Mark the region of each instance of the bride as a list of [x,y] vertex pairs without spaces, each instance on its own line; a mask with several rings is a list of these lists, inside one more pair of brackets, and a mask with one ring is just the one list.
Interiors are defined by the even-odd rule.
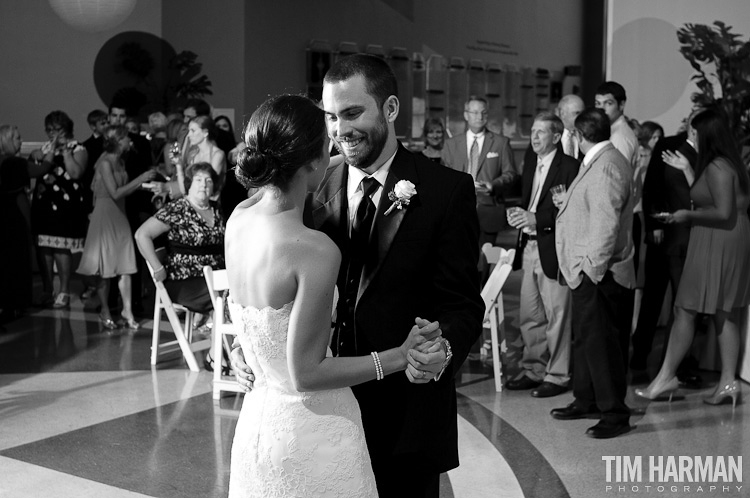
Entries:
[[229,305],[246,361],[255,375],[254,389],[245,395],[232,446],[229,497],[271,496],[300,497],[375,497],[377,493],[365,440],[359,407],[349,387],[406,369],[409,350],[432,347],[440,334],[437,322],[416,324],[401,347],[357,357],[334,358],[328,348],[334,291],[341,258],[338,248],[325,234],[303,226],[303,211],[307,193],[315,190],[329,163],[329,145],[323,111],[306,97],[287,95],[269,99],[252,115],[243,135],[247,147],[238,157],[237,178],[247,188],[259,188],[257,194],[237,206],[226,226],[226,259],[231,299]]

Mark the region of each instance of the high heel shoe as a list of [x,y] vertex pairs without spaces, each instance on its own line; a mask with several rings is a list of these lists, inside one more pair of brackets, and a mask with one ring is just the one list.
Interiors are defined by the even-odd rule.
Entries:
[[105,317],[100,314],[98,317],[99,321],[105,329],[113,330],[117,328],[117,324],[110,318]]
[[710,405],[717,405],[724,404],[727,400],[731,399],[733,408],[733,411],[738,401],[741,400],[741,390],[739,381],[735,380],[731,383],[726,385],[721,389],[715,392],[713,395],[703,398],[703,402]]
[[663,401],[667,398],[670,403],[673,398],[679,399],[679,397],[675,396],[679,387],[678,378],[674,377],[658,389],[653,383],[645,389],[636,389],[635,394],[640,397],[653,401]]
[[133,318],[135,317],[128,317],[125,315],[121,313],[122,320],[121,321],[124,327],[130,330],[137,330],[140,328],[140,324]]

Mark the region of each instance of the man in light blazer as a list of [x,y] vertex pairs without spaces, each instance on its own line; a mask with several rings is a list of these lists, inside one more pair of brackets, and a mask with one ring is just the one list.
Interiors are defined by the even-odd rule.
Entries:
[[556,248],[561,274],[572,291],[573,327],[573,387],[574,401],[566,407],[551,410],[552,417],[562,420],[600,418],[599,422],[585,432],[587,436],[595,438],[611,438],[629,431],[630,410],[625,403],[627,351],[632,317],[627,312],[627,304],[635,284],[633,260],[632,221],[633,202],[632,185],[632,169],[628,161],[610,142],[610,121],[603,110],[591,108],[582,112],[575,121],[580,148],[585,155],[577,177],[569,187],[556,220]]
[[464,118],[467,123],[467,131],[447,140],[442,151],[442,160],[445,165],[455,170],[469,173],[473,177],[477,200],[477,211],[480,228],[480,247],[487,242],[494,244],[498,234],[506,225],[503,191],[515,182],[518,176],[515,166],[509,140],[505,137],[497,135],[487,129],[488,104],[486,99],[471,95],[465,104]]

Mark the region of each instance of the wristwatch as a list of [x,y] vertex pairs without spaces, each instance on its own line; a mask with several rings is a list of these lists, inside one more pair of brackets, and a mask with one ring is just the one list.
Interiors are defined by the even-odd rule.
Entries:
[[450,343],[447,339],[442,339],[441,344],[446,356],[440,371],[434,378],[435,381],[438,381],[450,363],[453,355],[452,350]]

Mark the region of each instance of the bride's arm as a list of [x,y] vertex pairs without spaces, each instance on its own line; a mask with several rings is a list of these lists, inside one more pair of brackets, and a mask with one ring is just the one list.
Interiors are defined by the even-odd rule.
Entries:
[[[347,387],[376,379],[377,371],[372,355],[353,357],[326,357],[330,334],[333,291],[341,259],[338,249],[333,242],[321,233],[315,233],[315,243],[303,244],[296,260],[301,262],[297,276],[298,288],[290,318],[287,349],[289,369],[294,386],[300,392],[324,390]],[[436,323],[421,330],[415,326],[403,346],[378,353],[384,375],[404,370],[407,365],[407,351],[433,338],[429,334],[438,328]]]

